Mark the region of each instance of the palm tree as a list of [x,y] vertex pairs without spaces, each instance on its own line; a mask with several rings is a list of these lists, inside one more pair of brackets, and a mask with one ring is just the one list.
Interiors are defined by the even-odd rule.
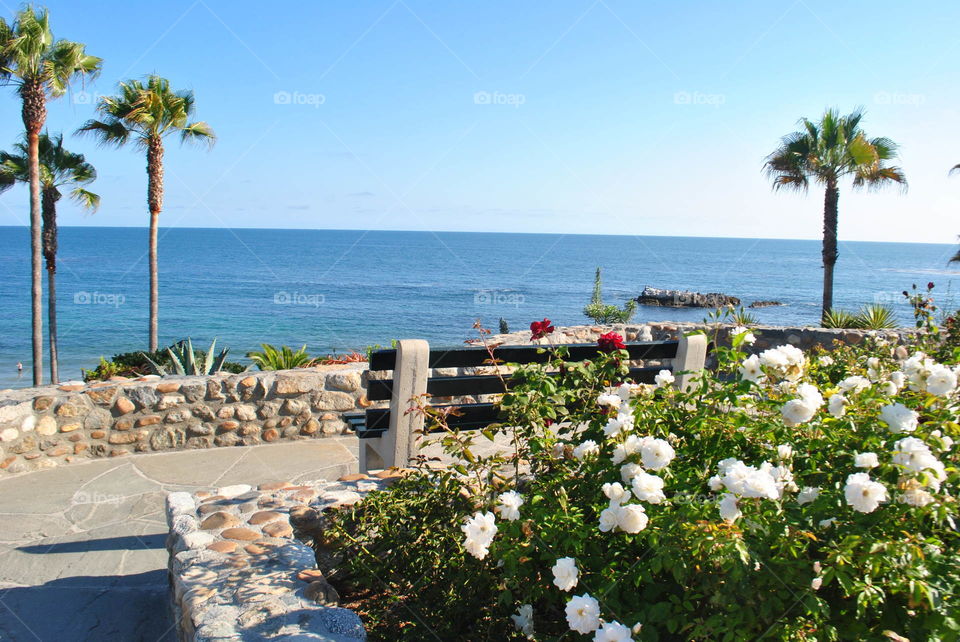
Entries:
[[818,124],[803,117],[799,122],[802,128],[783,137],[780,146],[767,157],[764,167],[765,172],[772,181],[774,190],[785,188],[806,192],[811,181],[825,187],[822,257],[824,273],[822,307],[822,315],[833,308],[833,275],[837,257],[837,234],[839,187],[841,179],[851,176],[853,188],[877,189],[895,183],[906,189],[906,178],[901,169],[887,163],[897,158],[897,145],[887,137],[868,138],[860,127],[863,111],[858,109],[849,114],[841,116],[836,110],[827,110]]
[[31,271],[33,384],[42,384],[42,287],[41,204],[38,150],[40,132],[46,122],[46,99],[59,97],[65,93],[73,79],[96,75],[100,71],[101,59],[86,54],[84,44],[61,40],[55,41],[49,25],[49,13],[44,9],[36,11],[28,5],[18,13],[10,25],[0,17],[0,82],[16,86],[22,102],[21,116],[26,130],[31,210]]
[[[85,208],[95,212],[100,202],[100,197],[84,188],[96,179],[96,169],[80,154],[70,152],[63,147],[62,135],[49,136],[41,133],[38,144],[42,211],[42,250],[46,266],[48,282],[48,328],[51,383],[58,383],[57,317],[56,308],[56,256],[58,243],[57,236],[56,203],[61,197],[60,187],[72,185],[69,196]],[[13,153],[0,152],[0,192],[4,191],[16,182],[29,183],[29,174],[28,144],[18,142]]]
[[175,91],[170,88],[169,80],[152,74],[143,82],[135,80],[120,83],[118,95],[101,98],[97,108],[104,119],[87,121],[79,131],[94,133],[103,144],[123,145],[132,139],[137,148],[146,151],[148,180],[147,199],[150,216],[149,249],[150,293],[149,349],[152,353],[158,349],[158,296],[157,241],[158,220],[163,204],[163,139],[170,134],[179,133],[182,142],[204,142],[211,146],[215,140],[215,133],[204,121],[190,122],[194,109],[194,94],[190,91]]
[[[960,262],[960,250],[958,250],[956,254],[950,259],[949,263]],[[960,172],[960,163],[951,168],[949,174],[953,174],[956,172]]]

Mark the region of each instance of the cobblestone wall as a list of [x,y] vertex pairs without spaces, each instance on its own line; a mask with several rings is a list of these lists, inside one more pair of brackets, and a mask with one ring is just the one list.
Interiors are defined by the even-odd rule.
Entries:
[[364,363],[284,371],[225,374],[201,377],[144,377],[137,379],[119,379],[90,384],[77,383],[0,392],[0,472],[15,473],[48,468],[86,458],[123,456],[131,453],[255,444],[280,440],[313,439],[350,432],[341,414],[367,407],[362,378]]

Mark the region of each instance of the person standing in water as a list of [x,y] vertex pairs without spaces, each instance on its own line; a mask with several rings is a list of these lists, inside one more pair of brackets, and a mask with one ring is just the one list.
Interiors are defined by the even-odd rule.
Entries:
[[18,375],[22,375],[23,367],[23,366],[22,362],[18,362],[17,365]]

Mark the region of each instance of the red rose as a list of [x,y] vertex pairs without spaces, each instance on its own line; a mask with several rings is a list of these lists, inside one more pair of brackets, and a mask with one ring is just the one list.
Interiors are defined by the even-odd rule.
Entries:
[[544,337],[549,334],[553,333],[555,329],[548,318],[544,318],[543,321],[535,321],[530,324],[530,330],[532,334],[531,340],[536,340]]
[[598,339],[598,345],[600,349],[605,352],[612,352],[615,350],[621,350],[626,348],[622,336],[615,332],[610,332],[600,336]]
[[930,290],[934,289],[934,283],[932,282],[928,282],[927,286],[928,290]]

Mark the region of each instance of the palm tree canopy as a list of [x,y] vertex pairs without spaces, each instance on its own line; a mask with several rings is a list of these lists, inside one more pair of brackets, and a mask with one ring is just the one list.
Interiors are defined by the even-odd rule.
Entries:
[[[70,191],[70,197],[86,208],[94,211],[99,207],[100,197],[84,188],[97,178],[96,170],[85,158],[83,154],[70,152],[64,148],[62,135],[49,135],[43,132],[39,139],[40,184],[42,189],[56,189],[66,185],[75,185],[74,189]],[[0,151],[0,192],[4,191],[17,182],[29,183],[28,152],[26,143],[16,143],[13,152]]]
[[836,187],[842,177],[851,176],[853,187],[879,188],[892,183],[900,184],[905,190],[907,182],[903,171],[888,162],[897,159],[898,146],[886,137],[868,138],[860,127],[863,111],[858,109],[849,114],[841,115],[835,110],[827,110],[818,124],[803,117],[799,122],[801,129],[783,137],[780,146],[765,159],[764,172],[772,179],[774,189],[787,188],[806,192],[810,182]]
[[49,15],[46,9],[35,10],[28,5],[18,13],[10,25],[0,17],[0,81],[20,86],[26,83],[39,83],[53,97],[61,96],[66,91],[73,76],[92,77],[99,73],[102,59],[86,54],[84,44],[63,40],[55,41],[49,25]]
[[136,80],[120,83],[118,95],[102,97],[97,108],[102,115],[102,120],[89,120],[78,131],[95,134],[104,144],[121,146],[132,139],[138,147],[147,148],[150,141],[162,138],[172,133],[179,132],[182,142],[201,142],[212,145],[215,140],[215,134],[208,124],[202,121],[189,122],[194,112],[194,93],[188,90],[172,91],[168,80],[152,74],[144,82]]

